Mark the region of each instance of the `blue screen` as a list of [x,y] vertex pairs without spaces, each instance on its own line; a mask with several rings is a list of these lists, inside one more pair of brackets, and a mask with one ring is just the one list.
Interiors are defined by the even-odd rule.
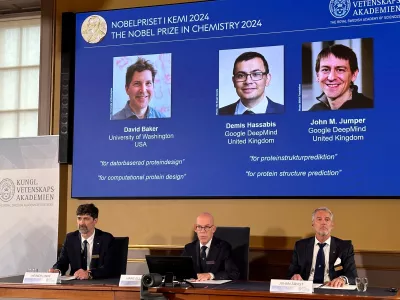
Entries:
[[127,197],[132,198],[155,197],[355,197],[381,197],[398,196],[400,192],[397,175],[400,165],[397,152],[399,145],[396,135],[400,128],[397,114],[400,109],[397,87],[399,61],[400,0],[355,1],[351,0],[247,0],[245,6],[242,1],[227,0],[83,13],[76,14],[76,39],[72,197]]

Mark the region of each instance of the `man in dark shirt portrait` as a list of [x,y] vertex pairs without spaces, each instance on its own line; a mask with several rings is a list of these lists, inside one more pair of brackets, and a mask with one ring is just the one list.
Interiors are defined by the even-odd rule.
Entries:
[[346,46],[340,44],[336,44],[323,49],[317,57],[315,69],[317,77],[322,93],[317,99],[319,102],[311,107],[310,111],[349,109],[369,108],[373,108],[373,100],[358,92],[358,87],[354,83],[359,73],[357,57],[353,50]]

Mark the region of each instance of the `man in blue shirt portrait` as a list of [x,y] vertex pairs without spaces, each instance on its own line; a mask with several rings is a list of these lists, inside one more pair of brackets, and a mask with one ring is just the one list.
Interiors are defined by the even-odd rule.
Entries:
[[151,63],[143,58],[139,57],[135,63],[128,67],[126,74],[126,80],[125,89],[129,99],[123,109],[113,115],[111,119],[114,120],[137,119],[162,118],[166,118],[166,116],[149,105],[154,94],[154,81],[157,71]]

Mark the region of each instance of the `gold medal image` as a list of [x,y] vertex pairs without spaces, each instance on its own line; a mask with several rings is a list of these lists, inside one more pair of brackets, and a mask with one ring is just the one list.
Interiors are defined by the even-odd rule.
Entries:
[[105,36],[107,32],[107,24],[104,18],[98,15],[92,15],[85,19],[85,20],[82,24],[81,28],[81,32],[83,39],[87,42],[92,44],[99,43]]

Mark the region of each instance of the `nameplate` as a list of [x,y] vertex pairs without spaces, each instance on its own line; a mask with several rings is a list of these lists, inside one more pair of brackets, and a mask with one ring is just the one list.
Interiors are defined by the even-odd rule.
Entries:
[[119,283],[119,286],[131,286],[140,287],[141,285],[141,283],[142,275],[121,275]]
[[270,292],[274,292],[295,293],[313,293],[313,281],[283,280],[272,279],[270,283]]
[[52,273],[30,272],[26,272],[23,279],[23,284],[40,284],[53,285],[57,284],[57,280],[59,275],[59,273]]

